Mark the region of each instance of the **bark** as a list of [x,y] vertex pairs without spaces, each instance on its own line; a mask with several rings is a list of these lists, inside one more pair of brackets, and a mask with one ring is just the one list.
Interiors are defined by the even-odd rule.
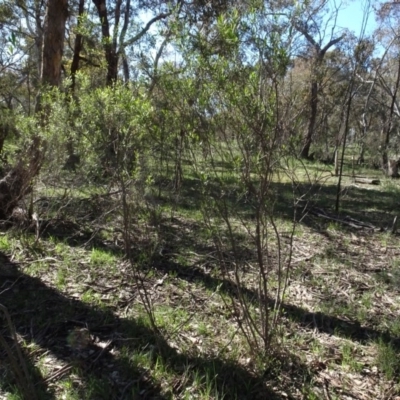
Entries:
[[[125,10],[124,18],[124,22],[122,27],[119,41],[122,45],[124,43],[129,23],[130,4],[130,0],[127,0]],[[125,83],[128,83],[130,79],[130,74],[128,62],[125,51],[125,46],[123,46],[121,52],[122,50],[122,61],[124,77]]]
[[389,160],[387,163],[387,173],[389,177],[395,178],[399,177],[398,171],[398,167],[399,165],[398,160]]
[[361,143],[360,148],[359,157],[358,155],[357,161],[357,165],[361,165],[364,164],[365,160],[365,156],[364,158],[365,152],[365,147],[364,143]]
[[57,86],[60,84],[61,76],[61,66],[64,44],[66,19],[68,14],[68,0],[49,0],[48,2],[44,25],[44,33],[42,55],[42,67],[41,76],[42,84],[47,84],[51,86]]
[[[32,141],[31,146],[23,153],[19,162],[12,167],[7,166],[0,170],[0,219],[3,220],[10,218],[19,201],[31,191],[33,178],[39,173],[43,160],[42,142],[39,135],[34,135],[31,139]],[[48,0],[43,30],[43,43],[41,55],[41,67],[40,76],[42,85],[58,86],[61,79],[61,64],[63,52],[65,32],[65,25],[68,12],[68,0]],[[44,115],[46,110],[42,109],[40,92],[37,98],[36,111],[44,111],[42,123],[45,123]],[[32,218],[32,207],[30,207],[27,214],[28,217]]]
[[[106,80],[107,85],[111,85],[117,80],[118,72],[118,55],[116,47],[116,39],[111,40],[110,29],[110,24],[109,24],[106,0],[93,0],[93,2],[96,6],[99,18],[101,22],[102,37],[104,45],[104,49],[107,67],[107,71]],[[116,16],[119,20],[118,13],[118,8],[116,11]],[[118,21],[115,21],[115,25],[117,26]]]
[[[40,77],[41,76],[42,66],[42,59],[43,37],[43,31],[42,22],[40,14],[40,8],[36,4],[35,9],[35,16],[36,28],[37,36],[35,36],[35,43],[37,58],[37,69],[38,75],[36,76]],[[29,21],[29,18],[26,18],[26,21]]]
[[23,167],[20,162],[16,167],[5,171],[1,171],[2,176],[0,180],[0,220],[4,220],[9,218],[20,200],[31,190],[29,178],[30,178],[29,170]]
[[[33,138],[33,144],[28,150],[25,156],[15,166],[2,168],[0,170],[0,220],[5,220],[12,217],[14,209],[15,209],[22,198],[32,191],[32,180],[39,172],[42,162],[42,153],[39,149],[40,143],[37,138]],[[27,217],[32,217],[32,210],[29,210]],[[28,164],[24,161],[27,159],[30,160]]]
[[339,149],[340,148],[336,147],[334,153],[334,176],[338,176],[339,174]]
[[[122,0],[117,0],[115,8],[115,18],[113,23],[114,31],[111,35],[107,9],[106,0],[93,0],[94,6],[95,4],[101,23],[103,44],[107,67],[107,72],[106,81],[107,85],[111,85],[117,81],[118,75],[118,68],[119,60],[121,53],[124,57],[125,52],[125,48],[134,44],[142,38],[149,30],[154,23],[171,15],[171,13],[162,13],[152,18],[143,28],[138,34],[128,40],[125,39],[129,24],[130,0],[126,1],[125,9],[123,19],[124,19],[120,35],[118,41],[118,28],[120,24]],[[125,79],[129,79],[129,70],[128,72],[126,61],[123,61],[124,74]]]
[[322,48],[320,46],[309,33],[306,29],[299,25],[295,27],[302,33],[313,48],[316,54],[311,78],[310,93],[310,101],[309,105],[310,109],[309,123],[303,147],[299,156],[302,158],[308,159],[311,145],[315,132],[318,109],[318,101],[319,103],[318,95],[320,80],[319,74],[325,54],[331,47],[343,39],[343,35],[335,39],[330,40],[328,44]]
[[[79,33],[79,28],[78,31],[76,34],[74,45],[74,50],[73,57],[71,65],[71,74],[72,80],[71,89],[73,93],[75,89],[75,77],[78,70],[79,70],[80,54],[82,50],[83,46],[83,36]],[[84,6],[85,0],[79,0],[78,13],[78,20],[77,27],[78,25],[78,29],[80,25],[80,19],[82,16],[84,12]]]
[[[400,58],[398,64],[397,75],[396,79],[395,86],[391,95],[391,102],[389,114],[385,129],[383,132],[383,142],[382,163],[383,167],[388,166],[388,147],[392,130],[393,122],[393,117],[395,113],[395,108],[396,104],[397,94],[400,84]],[[397,169],[396,174],[397,176]]]
[[124,76],[124,80],[126,84],[130,81],[130,74],[128,61],[125,54],[124,54],[122,59],[123,71]]
[[315,77],[316,75],[314,72],[313,75],[311,85],[310,109],[310,115],[308,128],[307,133],[304,144],[300,156],[302,158],[308,159],[316,124],[318,107],[318,91],[319,87],[318,82]]

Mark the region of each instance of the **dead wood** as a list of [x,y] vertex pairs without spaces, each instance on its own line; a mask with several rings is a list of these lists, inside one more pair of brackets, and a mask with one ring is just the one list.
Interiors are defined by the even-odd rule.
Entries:
[[355,183],[366,184],[376,185],[380,185],[380,181],[379,179],[363,178],[355,178]]
[[6,165],[0,168],[0,220],[6,220],[10,218],[18,204],[24,197],[32,191],[32,183],[33,179],[39,172],[42,165],[44,152],[43,145],[40,138],[36,136],[32,138],[32,142],[29,148],[24,153],[20,161],[15,164],[14,166]]
[[399,177],[398,169],[399,165],[399,161],[397,160],[388,160],[387,167],[387,175],[390,177],[395,178]]
[[391,233],[394,234],[396,233],[397,228],[397,224],[398,216],[395,216],[392,224]]
[[6,168],[4,176],[0,180],[0,219],[4,220],[10,217],[14,209],[22,198],[31,191],[31,187],[30,183],[31,179],[31,175],[27,169],[20,164],[11,168]]
[[357,220],[349,216],[341,217],[332,214],[320,208],[316,207],[310,203],[306,203],[304,206],[304,202],[300,201],[298,203],[298,207],[303,207],[302,213],[304,216],[308,214],[312,214],[320,218],[322,218],[344,225],[351,227],[355,229],[369,229],[375,231],[380,231],[383,229],[373,225],[369,223]]

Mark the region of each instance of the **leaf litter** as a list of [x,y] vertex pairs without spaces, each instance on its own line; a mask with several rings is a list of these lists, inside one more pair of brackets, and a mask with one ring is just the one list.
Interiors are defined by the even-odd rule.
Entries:
[[[300,358],[311,377],[307,384],[309,392],[326,399],[400,399],[398,370],[392,379],[387,379],[377,360],[377,341],[382,335],[391,343],[400,339],[388,328],[400,318],[400,276],[396,272],[400,253],[397,237],[370,231],[329,231],[327,236],[310,229],[300,236],[294,238],[292,267],[293,271],[283,310],[287,333],[282,344],[283,350]],[[181,218],[168,227],[174,233],[183,227],[179,245],[156,258],[147,270],[139,273],[169,346],[180,354],[196,357],[233,359],[252,375],[257,375],[257,369],[246,354],[246,346],[233,316],[218,292],[219,272],[215,256],[209,243],[200,250],[185,249],[186,241],[197,223],[186,218]],[[52,392],[62,394],[64,381],[69,378],[77,389],[83,385],[82,374],[73,375],[75,370],[96,371],[119,388],[120,395],[126,394],[130,386],[141,382],[143,398],[151,398],[152,388],[149,382],[159,379],[162,390],[177,399],[184,398],[187,377],[174,374],[172,389],[167,389],[168,376],[156,378],[149,366],[144,366],[134,379],[124,376],[117,364],[130,343],[142,343],[139,348],[151,356],[157,348],[149,344],[143,344],[143,339],[124,330],[123,324],[105,318],[99,321],[86,310],[84,316],[70,309],[57,321],[48,322],[43,315],[35,323],[33,303],[31,309],[16,304],[10,311],[25,342],[34,341],[37,345],[27,349],[35,365],[39,365],[44,382],[49,384]],[[39,277],[42,284],[51,291],[47,300],[45,289],[36,280],[28,281],[28,287],[44,294],[35,307],[54,309],[65,306],[64,300],[54,304],[54,293],[60,293],[63,298],[82,301],[112,310],[112,314],[120,321],[127,318],[142,318],[143,306],[130,264],[117,258],[113,266],[105,265],[94,268],[90,262],[90,251],[83,248],[69,248],[66,257],[55,255],[53,245],[42,238],[41,243],[45,256],[38,257],[27,249],[17,251],[8,257],[18,261],[20,270],[25,276]],[[293,371],[282,369],[279,379],[264,377],[264,388],[271,388],[283,398],[306,399],[302,382],[293,379]],[[13,277],[3,290],[9,287],[14,296],[28,288],[18,283],[29,280],[23,276],[17,283]],[[249,270],[244,275],[247,288],[252,288],[256,284],[249,257]],[[60,271],[66,270],[61,280]]]

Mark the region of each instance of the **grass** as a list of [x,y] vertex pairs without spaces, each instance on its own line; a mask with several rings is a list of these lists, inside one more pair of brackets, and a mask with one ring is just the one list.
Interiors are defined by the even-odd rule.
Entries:
[[391,380],[396,379],[396,383],[400,383],[399,377],[400,369],[399,352],[392,343],[385,343],[382,339],[377,342],[377,356],[376,360],[378,368],[384,375],[387,379]]
[[358,356],[357,353],[357,347],[355,346],[351,343],[343,343],[342,347],[341,345],[341,350],[342,366],[346,368],[351,372],[359,373],[362,372],[363,364],[357,361]]
[[[209,194],[223,197],[232,213],[232,226],[240,257],[234,257],[228,245],[224,249],[222,264],[214,245],[216,232],[225,244],[229,234],[222,218],[213,214],[215,229],[205,226],[201,210],[207,203],[202,196],[198,177],[188,164],[184,164],[184,179],[179,192],[173,192],[171,182],[164,175],[161,187],[155,177],[154,187],[146,190],[145,198],[132,206],[137,212],[130,227],[132,264],[123,256],[122,225],[118,196],[105,196],[104,188],[70,188],[68,192],[43,190],[41,200],[36,203],[45,227],[38,240],[35,233],[4,230],[0,236],[1,266],[14,266],[18,272],[0,283],[0,302],[8,308],[19,336],[24,340],[25,359],[34,376],[39,397],[45,399],[268,399],[381,398],[386,392],[397,396],[399,382],[400,321],[398,235],[367,229],[354,229],[299,209],[293,242],[293,255],[289,286],[284,298],[279,338],[264,358],[251,353],[233,308],[238,295],[232,282],[238,264],[249,316],[261,327],[261,319],[255,250],[250,232],[254,232],[254,207],[239,188],[238,177],[228,159],[218,165],[218,177],[210,175],[207,182]],[[340,214],[385,228],[394,220],[399,190],[398,182],[384,180],[380,187],[358,187],[345,178]],[[336,178],[326,177],[313,187],[308,180],[327,175],[326,166],[307,162],[308,176],[297,163],[294,167],[298,182],[296,196],[305,193],[310,204],[332,214],[336,191]],[[277,197],[274,205],[283,248],[287,248],[292,226],[293,186],[282,172],[272,185]],[[5,361],[0,366],[0,397],[21,398]],[[276,238],[269,242],[269,294],[273,298],[279,285],[276,269]],[[150,303],[158,330],[154,332],[144,302]],[[10,341],[9,335],[0,327],[0,333]],[[5,351],[0,347],[0,359]]]
[[1,236],[0,234],[0,250],[4,252],[9,254],[12,253],[13,248],[12,239],[8,236],[6,234],[2,234]]

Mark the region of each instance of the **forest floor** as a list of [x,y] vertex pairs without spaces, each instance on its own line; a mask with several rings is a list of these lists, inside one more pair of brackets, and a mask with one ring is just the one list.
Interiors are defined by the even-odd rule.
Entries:
[[[282,323],[278,342],[266,364],[252,357],[231,307],[229,275],[223,274],[212,242],[204,227],[196,200],[196,186],[188,179],[171,207],[170,198],[160,193],[151,197],[151,206],[137,212],[131,232],[131,262],[125,256],[118,195],[107,192],[49,190],[50,184],[43,181],[36,192],[35,209],[38,214],[37,223],[29,228],[6,226],[0,233],[0,303],[6,307],[13,323],[28,374],[16,380],[11,361],[18,359],[12,332],[5,319],[1,319],[0,333],[4,339],[0,344],[0,398],[9,399],[232,399],[371,399],[400,399],[400,229],[393,232],[392,225],[400,207],[400,182],[383,180],[381,185],[357,185],[347,178],[342,192],[340,219],[334,220],[336,178],[330,178],[314,188],[310,207],[299,209],[293,239],[293,252],[287,293],[284,298]],[[277,183],[276,219],[283,238],[291,229],[293,210],[285,199],[294,191],[290,183]],[[247,269],[243,273],[246,291],[250,300],[257,297],[257,285],[254,249],[248,246],[246,256]],[[152,306],[156,332],[146,311],[149,301]],[[22,370],[22,362],[16,361],[17,369]],[[23,397],[21,386],[30,394]],[[305,187],[298,185],[299,197]],[[11,355],[6,353],[6,345],[10,346]]]

